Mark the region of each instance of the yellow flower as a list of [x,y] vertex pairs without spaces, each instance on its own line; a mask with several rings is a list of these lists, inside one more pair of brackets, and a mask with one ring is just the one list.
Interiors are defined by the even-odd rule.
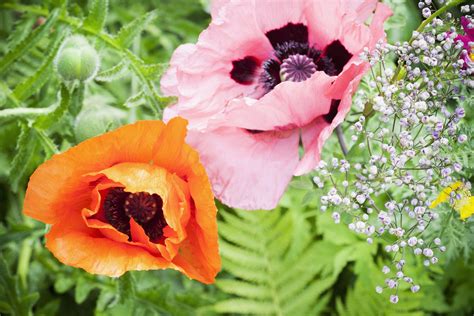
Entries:
[[451,194],[454,191],[456,195],[461,197],[454,199],[454,202],[450,203],[453,208],[458,211],[462,220],[467,218],[474,214],[474,197],[472,197],[470,192],[462,182],[458,181],[458,182],[453,183],[444,189],[432,203],[429,208],[434,208],[438,205],[447,201],[450,200]]

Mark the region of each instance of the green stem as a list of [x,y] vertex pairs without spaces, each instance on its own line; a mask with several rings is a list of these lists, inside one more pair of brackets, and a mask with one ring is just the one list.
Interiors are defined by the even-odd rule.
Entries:
[[21,247],[18,262],[17,269],[17,273],[19,276],[21,284],[25,290],[27,288],[28,281],[27,283],[28,276],[29,266],[32,252],[32,239],[28,238],[29,239],[25,239],[21,244]]

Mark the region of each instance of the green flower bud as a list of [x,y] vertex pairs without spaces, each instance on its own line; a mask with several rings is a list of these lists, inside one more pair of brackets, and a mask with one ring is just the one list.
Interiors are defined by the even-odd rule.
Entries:
[[76,118],[74,128],[75,137],[77,142],[81,142],[89,138],[99,135],[116,128],[124,124],[127,116],[126,112],[122,110],[106,104],[108,102],[104,98],[95,96],[87,99],[84,103],[83,108]]
[[98,71],[100,62],[99,57],[96,51],[88,42],[84,37],[75,35],[66,40],[62,46],[55,60],[55,67],[57,72],[64,81],[86,81],[94,78]]

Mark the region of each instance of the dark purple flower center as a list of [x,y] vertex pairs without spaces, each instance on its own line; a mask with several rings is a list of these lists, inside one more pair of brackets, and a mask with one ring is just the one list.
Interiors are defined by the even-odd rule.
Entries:
[[312,59],[305,55],[295,54],[285,59],[284,59],[280,67],[280,78],[285,81],[290,81],[299,82],[304,81],[311,77],[313,73],[315,73],[317,68]]
[[156,194],[150,194],[146,192],[141,192],[133,193],[125,192],[123,188],[111,188],[106,195],[103,204],[103,208],[106,221],[119,231],[131,237],[130,228],[130,218],[133,218],[143,229],[152,242],[159,242],[163,235],[163,229],[167,224],[163,214],[163,202],[160,196]]
[[[270,91],[283,80],[300,81],[308,80],[315,71],[322,71],[331,76],[337,75],[342,71],[345,64],[350,60],[352,56],[342,44],[339,40],[333,41],[322,51],[310,46],[308,38],[308,27],[301,23],[289,23],[281,28],[269,31],[265,34],[274,49],[274,57],[268,59],[262,63],[254,56],[246,56],[243,58],[232,62],[233,67],[230,73],[231,78],[239,84],[248,85],[254,83],[256,78],[259,77],[259,81],[263,86],[266,92]],[[261,72],[259,70],[261,64]]]

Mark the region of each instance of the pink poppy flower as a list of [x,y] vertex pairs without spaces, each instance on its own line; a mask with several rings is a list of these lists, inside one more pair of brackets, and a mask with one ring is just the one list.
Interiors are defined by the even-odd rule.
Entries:
[[[179,96],[177,104],[165,110],[165,121],[179,114],[189,120],[191,130],[187,139],[200,153],[201,159],[207,170],[216,196],[225,204],[244,209],[271,209],[276,206],[293,175],[306,174],[318,164],[322,147],[336,126],[340,124],[350,109],[352,95],[369,65],[358,57],[365,47],[372,49],[379,40],[384,39],[383,23],[391,13],[389,8],[376,0],[218,0],[213,3],[211,24],[200,36],[197,44],[186,44],[177,48],[171,60],[170,67],[160,83],[165,94]],[[305,151],[300,159],[300,140]]]

